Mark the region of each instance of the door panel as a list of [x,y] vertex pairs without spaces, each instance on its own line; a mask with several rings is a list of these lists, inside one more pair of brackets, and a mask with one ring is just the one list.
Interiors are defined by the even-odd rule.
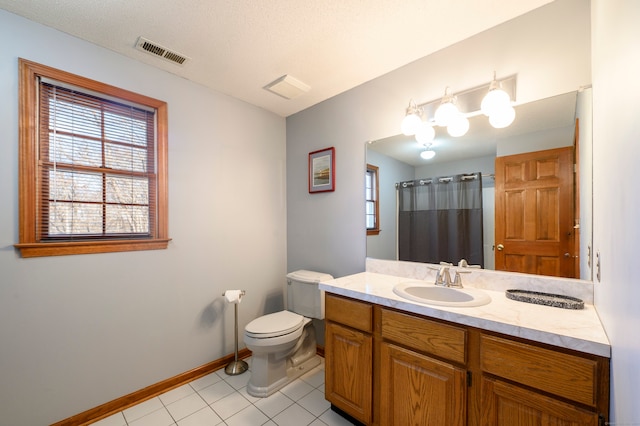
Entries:
[[326,399],[339,408],[355,418],[367,424],[371,421],[372,405],[372,362],[373,340],[371,336],[356,330],[350,329],[329,321],[326,327],[326,373],[325,393]]
[[381,415],[380,426],[463,426],[466,422],[466,371],[454,366],[388,343],[381,343],[381,369],[380,386],[382,390],[380,409]]
[[568,277],[575,277],[573,211],[574,198],[573,147],[555,149],[503,157],[497,157],[496,162],[496,270]]
[[482,388],[483,426],[597,426],[599,422],[598,415],[575,406],[556,400],[535,392],[497,380],[486,378],[482,378]]

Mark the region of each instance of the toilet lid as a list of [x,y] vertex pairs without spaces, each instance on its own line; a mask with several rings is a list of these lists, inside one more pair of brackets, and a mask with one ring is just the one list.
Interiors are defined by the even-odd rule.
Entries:
[[303,324],[304,316],[288,311],[281,311],[274,313],[265,315],[255,319],[246,325],[245,330],[248,335],[258,338],[263,338],[274,337],[290,333],[300,328]]

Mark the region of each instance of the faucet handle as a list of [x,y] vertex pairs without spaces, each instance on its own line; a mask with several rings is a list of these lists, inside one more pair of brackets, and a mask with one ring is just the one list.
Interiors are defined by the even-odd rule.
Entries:
[[440,268],[430,267],[429,268],[437,271],[436,275],[435,284],[441,286],[450,287],[452,284],[450,272],[450,268],[454,265],[451,263],[440,261]]
[[452,287],[457,287],[461,288],[463,287],[462,282],[462,280],[460,272],[456,270],[454,280],[452,284]]
[[466,259],[462,258],[458,263],[458,267],[463,268],[468,268],[481,269],[481,265],[469,265]]
[[436,280],[435,284],[443,286],[450,287],[451,285],[450,267],[445,265],[442,265],[438,272],[436,276]]
[[468,274],[472,272],[473,271],[461,271],[456,269],[455,271],[455,275],[453,283],[451,285],[452,287],[456,287],[463,288],[462,279],[461,274]]

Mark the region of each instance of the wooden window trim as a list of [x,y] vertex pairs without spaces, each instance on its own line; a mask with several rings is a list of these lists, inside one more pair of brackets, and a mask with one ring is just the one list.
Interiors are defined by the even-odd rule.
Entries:
[[374,202],[375,206],[375,219],[376,227],[372,229],[367,229],[367,235],[379,235],[380,231],[380,224],[379,201],[379,178],[378,174],[379,168],[373,165],[367,164],[366,168],[366,172],[373,171],[375,175],[375,198]]
[[[158,100],[20,58],[19,63],[19,243],[13,246],[19,250],[22,257],[31,257],[116,252],[161,249],[166,249],[170,240],[168,236],[168,157],[168,108],[166,102]],[[151,232],[151,238],[143,239],[123,239],[92,241],[45,242],[37,241],[36,225],[38,211],[37,188],[38,134],[37,77],[44,77],[70,84],[108,96],[112,96],[154,108],[157,115],[156,134],[157,190],[156,226]]]

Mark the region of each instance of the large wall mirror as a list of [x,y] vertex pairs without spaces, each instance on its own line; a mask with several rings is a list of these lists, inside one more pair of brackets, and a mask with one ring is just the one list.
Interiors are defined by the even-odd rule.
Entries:
[[[482,234],[483,268],[494,269],[496,249],[495,232],[496,227],[495,216],[496,185],[494,181],[496,158],[568,147],[575,153],[575,204],[572,208],[575,233],[579,242],[568,255],[575,260],[575,277],[591,281],[592,205],[591,92],[590,87],[516,106],[516,118],[511,126],[501,129],[492,128],[483,114],[470,118],[470,130],[464,137],[450,138],[443,129],[439,128],[431,148],[436,152],[435,157],[428,160],[422,159],[419,153],[425,149],[411,136],[398,135],[367,142],[367,164],[377,167],[378,187],[378,206],[380,233],[367,235],[367,256],[371,258],[397,260],[399,251],[398,232],[398,194],[396,184],[408,181],[470,173],[480,173],[482,185]],[[577,149],[573,148],[577,140]]]

